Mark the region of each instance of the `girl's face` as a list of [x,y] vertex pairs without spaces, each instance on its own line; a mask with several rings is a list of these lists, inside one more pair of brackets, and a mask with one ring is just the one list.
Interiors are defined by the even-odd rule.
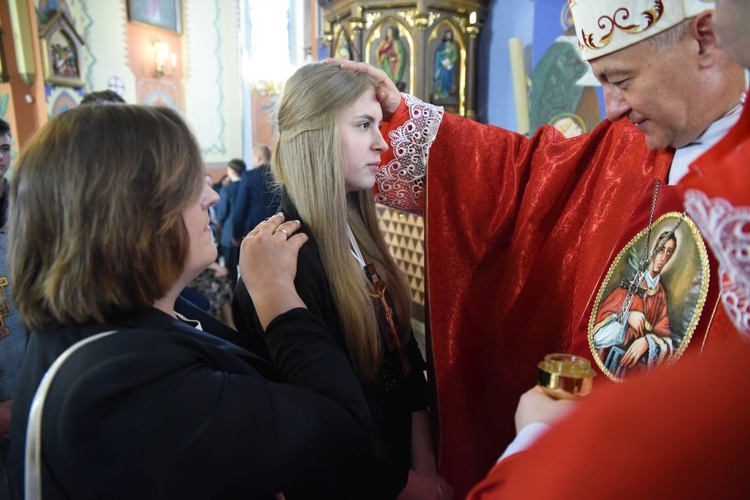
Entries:
[[367,190],[371,189],[375,182],[375,177],[380,161],[381,154],[387,150],[387,145],[382,136],[379,128],[382,121],[382,114],[381,107],[375,96],[375,90],[371,87],[353,103],[341,111],[337,118],[337,122],[344,161],[344,178],[347,192]]
[[217,256],[217,250],[212,237],[212,231],[209,225],[210,220],[208,212],[208,208],[218,202],[219,196],[212,188],[205,185],[199,199],[192,205],[183,211],[182,215],[185,226],[189,236],[189,249],[188,256],[185,266],[185,276],[189,275],[190,279],[196,276],[213,262]]

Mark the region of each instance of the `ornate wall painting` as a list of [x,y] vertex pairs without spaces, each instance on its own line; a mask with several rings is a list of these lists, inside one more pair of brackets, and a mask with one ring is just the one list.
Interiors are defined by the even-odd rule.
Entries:
[[39,34],[41,42],[42,62],[45,82],[52,84],[80,87],[84,86],[81,70],[81,49],[83,45],[83,39],[79,36],[66,14],[62,11],[57,11],[41,29]]
[[587,132],[594,128],[603,118],[603,99],[600,85],[594,76],[588,63],[581,58],[567,0],[537,0],[534,13],[534,39],[532,63],[530,101],[530,129],[532,134],[538,127],[550,123],[568,137]]
[[161,106],[169,107],[176,110],[180,110],[179,104],[179,91],[176,83],[159,79],[154,79],[140,78],[137,83],[137,102],[144,105]]
[[76,20],[65,0],[39,0],[36,9],[37,18],[40,26],[47,24],[52,17],[59,11],[63,11],[70,20]]
[[118,76],[114,75],[107,78],[107,89],[112,91],[124,98],[125,96],[125,84],[123,79]]
[[69,87],[52,85],[45,85],[45,96],[47,104],[48,117],[52,117],[77,106],[80,102],[83,92],[83,88],[75,89]]

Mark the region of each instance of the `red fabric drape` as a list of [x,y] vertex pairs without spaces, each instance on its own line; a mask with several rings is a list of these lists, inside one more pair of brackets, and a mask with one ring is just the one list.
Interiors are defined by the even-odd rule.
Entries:
[[[430,151],[426,193],[426,259],[433,372],[440,418],[441,471],[460,498],[483,477],[515,434],[513,417],[519,396],[535,384],[536,364],[549,352],[575,352],[590,357],[585,334],[593,298],[610,262],[625,242],[647,225],[654,179],[665,179],[673,155],[671,151],[649,152],[641,133],[626,121],[603,123],[587,135],[567,140],[551,127],[543,127],[532,138],[446,114]],[[384,127],[384,136],[410,118],[404,104]],[[680,208],[678,197],[660,194],[660,210]],[[393,158],[392,149],[382,159],[385,164]]]

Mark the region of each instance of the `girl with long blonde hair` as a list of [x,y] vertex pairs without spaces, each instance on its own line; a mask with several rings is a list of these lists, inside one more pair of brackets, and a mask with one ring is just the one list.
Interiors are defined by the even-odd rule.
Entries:
[[[322,64],[310,64],[298,70],[286,83],[277,111],[277,139],[272,158],[272,170],[282,195],[282,209],[288,218],[298,218],[310,240],[300,251],[295,287],[306,305],[326,322],[335,340],[345,349],[362,383],[371,410],[373,425],[370,446],[351,457],[345,457],[340,467],[298,493],[306,498],[450,498],[450,489],[437,474],[427,418],[427,388],[423,373],[424,363],[410,327],[411,299],[405,277],[390,254],[379,226],[372,190],[381,153],[388,149],[378,129],[382,115],[375,93],[376,83],[370,77]],[[251,300],[239,284],[232,309],[239,330],[261,333]],[[295,492],[285,492],[290,499]]]

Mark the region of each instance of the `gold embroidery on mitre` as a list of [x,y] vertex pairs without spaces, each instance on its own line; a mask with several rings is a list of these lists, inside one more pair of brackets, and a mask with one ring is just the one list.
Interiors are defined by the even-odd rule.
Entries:
[[[658,22],[664,13],[664,6],[662,0],[655,0],[653,7],[642,12],[636,16],[631,16],[631,11],[625,7],[618,8],[612,16],[603,15],[598,19],[597,24],[600,29],[605,33],[596,40],[594,32],[588,33],[582,28],[579,44],[593,50],[601,49],[607,46],[611,41],[617,28],[629,34],[637,34],[645,31]],[[635,22],[638,17],[643,19],[642,23]]]

